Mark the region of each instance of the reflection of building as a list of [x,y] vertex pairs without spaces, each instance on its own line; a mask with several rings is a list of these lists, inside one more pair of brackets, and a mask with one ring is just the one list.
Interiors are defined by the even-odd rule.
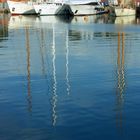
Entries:
[[125,54],[125,46],[124,42],[125,38],[124,37],[124,33],[118,33],[118,46],[117,55],[118,53],[117,62],[117,78],[118,80],[116,97],[117,99],[116,98],[117,103],[116,101],[117,115],[117,125],[121,131],[122,128],[123,112],[124,95],[125,81],[125,75],[124,64],[125,56],[124,58]]
[[7,37],[8,35],[8,25],[9,19],[8,15],[4,14],[0,15],[0,36],[3,37]]

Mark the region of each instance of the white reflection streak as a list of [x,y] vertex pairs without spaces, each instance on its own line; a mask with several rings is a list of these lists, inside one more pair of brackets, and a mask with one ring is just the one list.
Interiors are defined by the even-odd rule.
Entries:
[[41,42],[42,44],[40,46],[41,57],[42,65],[42,72],[45,77],[45,64],[44,57],[45,47],[44,34],[43,36],[44,33],[42,29],[41,30],[41,36],[40,34],[41,38]]
[[66,88],[68,96],[70,94],[70,90],[69,77],[69,66],[68,68],[69,62],[69,58],[68,60],[69,56],[69,50],[68,37],[68,31],[67,29],[66,36],[66,82],[67,90]]
[[53,122],[53,126],[55,126],[57,117],[56,113],[56,109],[57,97],[57,87],[56,72],[55,61],[56,57],[55,54],[56,56],[55,45],[55,36],[54,25],[53,28],[53,38],[52,53],[53,57],[52,61],[53,67],[53,90],[52,105],[52,114]]

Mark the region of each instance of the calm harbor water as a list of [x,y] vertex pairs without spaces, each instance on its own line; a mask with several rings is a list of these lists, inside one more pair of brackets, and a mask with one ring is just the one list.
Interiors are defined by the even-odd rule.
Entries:
[[140,47],[140,27],[139,20],[133,17],[121,18],[111,18],[106,15],[73,17],[49,17],[45,16],[41,17],[33,16],[20,16],[0,15],[0,100],[0,140],[105,140],[140,140],[140,110]]

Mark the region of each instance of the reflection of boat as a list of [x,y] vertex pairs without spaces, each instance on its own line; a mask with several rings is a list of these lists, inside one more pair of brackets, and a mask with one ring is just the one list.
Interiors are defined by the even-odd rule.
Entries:
[[89,15],[85,16],[74,16],[71,22],[74,23],[86,24],[93,23],[103,23],[104,21],[103,22],[104,18],[102,15],[93,15],[87,16]]
[[19,28],[24,27],[28,25],[29,26],[34,26],[36,18],[36,16],[31,16],[19,15],[17,16],[12,16],[10,17],[9,26],[8,26],[10,29],[15,28]]
[[74,16],[66,15],[68,16],[64,15],[60,15],[56,17],[58,21],[59,19],[60,22],[69,23],[72,21],[73,17]]
[[[10,18],[8,28],[11,29],[19,28],[27,26],[27,25],[31,27],[38,27],[42,26],[44,28],[52,28],[52,25],[50,24],[54,23],[58,23],[58,27],[60,22],[60,26],[63,26],[63,23],[67,23],[71,22],[72,18],[73,17],[67,17],[66,19],[62,16],[38,16],[40,17],[32,15],[28,16],[23,15],[19,15],[17,16],[10,16]],[[47,27],[46,25],[47,23]]]
[[72,21],[72,23],[82,23],[84,24],[89,23],[93,23],[96,17],[97,16],[75,16]]
[[35,12],[32,2],[28,1],[21,1],[7,0],[7,2],[10,12],[12,15],[16,15],[25,14],[26,15],[31,14],[35,14]]
[[115,24],[134,24],[135,22],[135,16],[127,16],[125,17],[116,17],[115,20]]
[[85,1],[81,0],[81,1],[79,0],[77,1],[71,1],[66,3],[70,6],[70,7],[73,13],[73,15],[94,15],[98,14],[105,13],[104,7],[97,1],[91,0]]
[[65,16],[61,15],[63,16],[60,15],[58,16],[43,16],[37,17],[36,21],[41,21],[43,23],[59,23],[57,22],[70,23],[72,21],[73,17],[71,16]]
[[58,1],[52,2],[50,2],[46,1],[48,2],[35,3],[34,6],[35,12],[40,15],[61,15],[72,14],[71,10],[69,6],[64,4],[63,2],[58,2],[60,1],[56,2]]

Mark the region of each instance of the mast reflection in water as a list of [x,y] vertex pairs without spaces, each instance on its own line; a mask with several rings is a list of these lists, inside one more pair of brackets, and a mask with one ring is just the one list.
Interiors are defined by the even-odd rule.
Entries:
[[27,90],[28,94],[27,98],[28,102],[28,109],[31,114],[32,111],[32,104],[31,89],[31,85],[30,70],[30,43],[29,39],[30,41],[29,35],[29,31],[28,27],[25,27],[26,39],[26,45],[27,59],[27,83],[28,81],[27,86]]
[[52,57],[53,55],[52,61],[52,65],[53,71],[52,69],[53,75],[53,83],[52,87],[53,89],[52,94],[53,92],[52,97],[52,117],[53,121],[52,124],[55,125],[56,125],[57,114],[56,116],[57,112],[56,110],[57,102],[57,85],[56,72],[56,68],[55,63],[56,55],[55,46],[56,48],[55,43],[55,30],[53,25],[53,37],[52,52]]
[[118,68],[117,69],[118,83],[116,97],[117,95],[116,99],[117,101],[116,105],[117,109],[116,113],[117,111],[117,125],[121,131],[122,133],[123,125],[123,119],[124,121],[123,114],[124,98],[125,82],[125,68],[124,64],[125,58],[125,33],[120,33],[119,31],[118,36],[118,49],[117,51],[118,55],[117,60],[117,64]]
[[[4,14],[0,14],[0,36],[1,38],[4,37],[8,37],[8,26],[9,16],[8,16]],[[1,39],[0,40],[1,42]]]

